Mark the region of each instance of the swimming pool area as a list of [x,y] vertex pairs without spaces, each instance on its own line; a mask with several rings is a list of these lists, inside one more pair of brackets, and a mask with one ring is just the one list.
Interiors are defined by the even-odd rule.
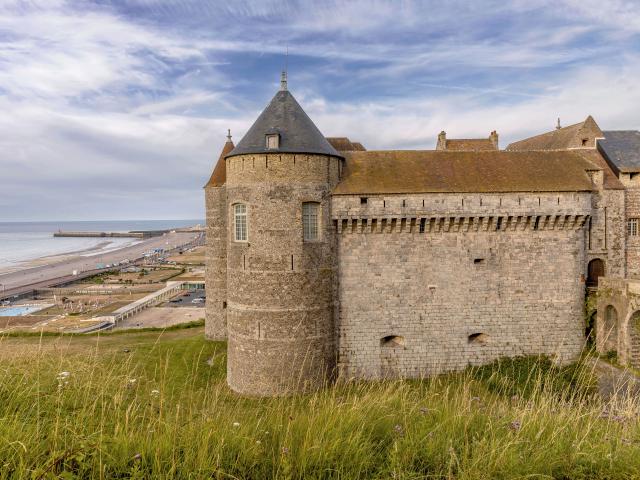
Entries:
[[17,305],[19,306],[0,307],[0,317],[7,316],[22,316],[30,314],[38,311],[48,307],[50,305]]

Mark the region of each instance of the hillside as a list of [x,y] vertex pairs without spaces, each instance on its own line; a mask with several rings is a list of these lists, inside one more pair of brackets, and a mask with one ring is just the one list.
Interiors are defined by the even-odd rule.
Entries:
[[331,387],[314,395],[271,399],[241,398],[229,391],[225,382],[225,344],[204,341],[202,327],[184,329],[69,337],[46,336],[2,337],[0,343],[0,478],[409,478],[598,478],[627,478],[640,476],[640,405],[636,400],[607,405],[597,397],[591,374],[579,365],[557,370],[544,360],[520,359],[423,381],[361,382]]

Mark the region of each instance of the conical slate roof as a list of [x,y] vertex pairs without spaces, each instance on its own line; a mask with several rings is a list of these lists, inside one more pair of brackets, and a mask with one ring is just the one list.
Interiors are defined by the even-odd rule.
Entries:
[[[284,153],[300,153],[329,155],[343,158],[326,139],[288,90],[281,88],[242,139],[227,157],[245,154]],[[279,134],[279,148],[266,149],[266,134]]]
[[225,157],[233,150],[234,146],[230,134],[227,136],[227,140],[225,143],[216,165],[209,180],[203,188],[214,187],[220,187],[226,183],[226,162]]

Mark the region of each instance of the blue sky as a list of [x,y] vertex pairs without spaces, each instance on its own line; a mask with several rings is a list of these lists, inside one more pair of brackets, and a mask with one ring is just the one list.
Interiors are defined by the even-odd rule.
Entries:
[[433,148],[438,131],[446,130],[449,137],[485,137],[494,129],[499,132],[501,144],[552,129],[558,116],[566,126],[593,115],[603,129],[640,129],[640,2],[625,0],[408,1],[338,0],[323,2],[279,0],[272,1],[46,0],[21,1],[1,0],[0,5],[0,220],[203,218],[203,187],[230,128],[237,142],[276,92],[288,45],[289,88],[326,136],[348,136],[370,149]]

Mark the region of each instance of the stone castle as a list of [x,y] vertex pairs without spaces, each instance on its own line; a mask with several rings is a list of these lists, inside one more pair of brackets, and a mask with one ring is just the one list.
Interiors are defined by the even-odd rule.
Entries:
[[616,285],[599,296],[595,336],[599,351],[618,350],[623,361],[640,364],[640,320],[636,326],[630,290],[633,277],[640,278],[640,132],[602,132],[593,118],[514,143],[500,151],[496,131],[482,139],[449,139],[443,131],[434,150],[370,150],[347,138],[325,138],[288,90],[284,73],[280,89],[237,146],[229,137],[205,189],[207,222],[206,305],[206,337],[228,342],[228,383],[233,390],[248,395],[277,395],[317,388],[337,378],[414,378],[486,363],[505,356],[547,355],[562,363],[576,360],[585,345],[585,297],[609,281]]

